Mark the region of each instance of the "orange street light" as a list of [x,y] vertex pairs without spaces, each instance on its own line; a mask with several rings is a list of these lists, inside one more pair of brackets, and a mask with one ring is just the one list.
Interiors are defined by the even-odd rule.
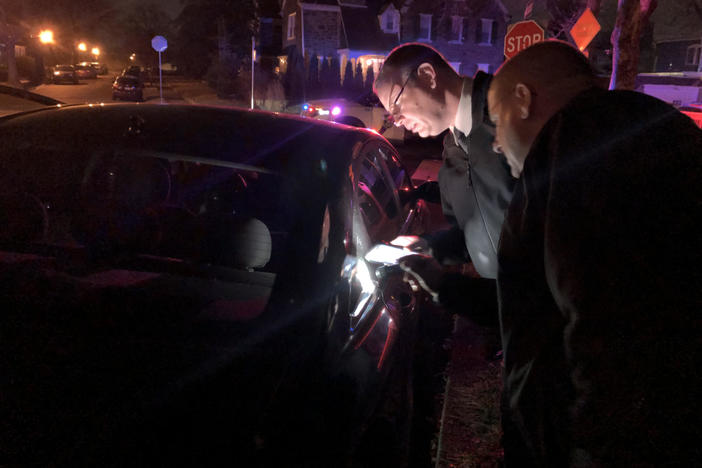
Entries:
[[94,46],[91,50],[91,53],[96,56],[99,56],[100,52],[99,48],[95,47]]
[[82,42],[77,45],[78,50],[79,50],[83,52],[87,51],[87,45],[83,42]]
[[44,44],[52,44],[56,41],[54,41],[53,31],[49,30],[42,30],[39,35],[40,42]]

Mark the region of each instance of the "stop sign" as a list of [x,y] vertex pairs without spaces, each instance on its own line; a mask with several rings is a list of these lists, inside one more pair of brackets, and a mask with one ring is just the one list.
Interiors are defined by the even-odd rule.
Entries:
[[538,42],[544,41],[545,37],[543,29],[533,19],[512,24],[508,27],[504,42],[504,55],[508,60],[522,50]]

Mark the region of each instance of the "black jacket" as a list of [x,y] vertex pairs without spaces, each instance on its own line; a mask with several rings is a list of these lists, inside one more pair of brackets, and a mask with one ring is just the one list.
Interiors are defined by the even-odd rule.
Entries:
[[487,92],[492,76],[479,71],[474,79],[472,93],[472,129],[468,136],[457,133],[458,146],[454,141],[454,137],[449,131],[444,140],[443,164],[439,171],[438,177],[444,214],[462,231],[469,256],[479,274],[485,278],[496,278],[497,270],[497,248],[505,211],[510,201],[514,182],[504,157],[492,151],[493,128],[487,117]]
[[630,91],[605,91],[592,89],[576,97],[546,124],[527,155],[501,234],[498,281],[505,371],[504,390],[513,421],[519,426],[538,466],[694,466],[702,459],[701,355],[702,345],[699,227],[702,223],[702,132],[684,115],[657,99]]

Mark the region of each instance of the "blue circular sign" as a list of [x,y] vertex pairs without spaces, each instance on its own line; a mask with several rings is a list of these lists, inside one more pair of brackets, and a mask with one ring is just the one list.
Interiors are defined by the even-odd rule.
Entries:
[[162,36],[158,35],[152,38],[151,44],[153,49],[158,52],[162,52],[167,49],[167,40]]

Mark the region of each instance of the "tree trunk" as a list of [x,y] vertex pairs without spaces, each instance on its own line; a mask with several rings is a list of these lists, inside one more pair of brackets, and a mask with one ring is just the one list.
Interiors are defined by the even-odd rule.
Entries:
[[599,12],[601,7],[601,1],[603,0],[587,0],[586,5],[586,7],[590,9],[595,17],[599,16]]
[[640,40],[642,32],[657,4],[657,0],[619,0],[615,27],[612,33],[611,42],[613,47],[612,72],[609,89],[634,89],[638,68],[640,52]]
[[15,86],[20,86],[16,61],[15,50],[15,39],[14,35],[10,34],[7,38],[6,46],[7,58],[8,84]]

